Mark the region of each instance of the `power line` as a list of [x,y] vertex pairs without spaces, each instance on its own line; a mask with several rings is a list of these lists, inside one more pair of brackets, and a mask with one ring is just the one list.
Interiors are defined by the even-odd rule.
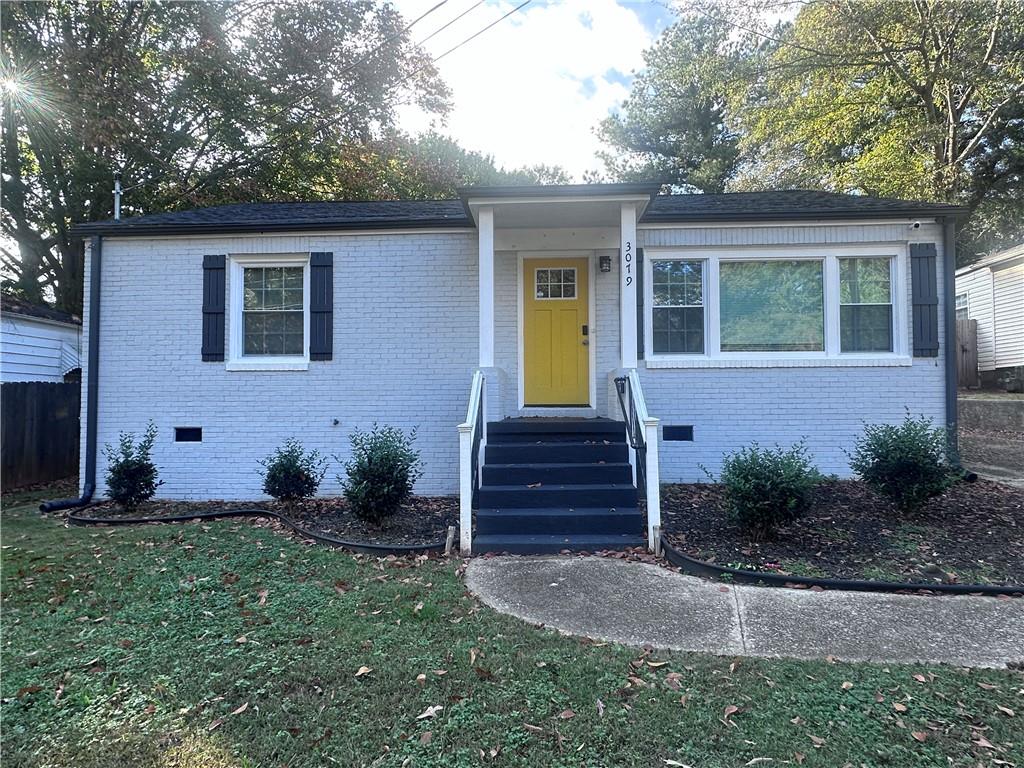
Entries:
[[462,18],[477,7],[483,4],[486,0],[479,0],[476,3],[447,23],[426,37],[414,44],[417,46],[421,46],[438,34],[443,31]]
[[514,14],[524,7],[532,2],[532,0],[526,0],[498,19],[477,32],[438,56],[432,59],[431,63],[435,63],[490,29],[505,19]]

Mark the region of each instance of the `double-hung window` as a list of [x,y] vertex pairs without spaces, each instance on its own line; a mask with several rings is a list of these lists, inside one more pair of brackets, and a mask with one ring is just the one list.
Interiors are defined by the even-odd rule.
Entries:
[[888,258],[839,258],[840,348],[841,353],[859,352],[893,352],[892,260]]
[[969,319],[969,297],[968,293],[960,293],[955,295],[955,317],[957,321]]
[[309,335],[309,255],[276,255],[232,257],[230,301],[230,353],[228,368],[239,370],[290,370],[306,368],[308,363]]
[[705,328],[703,298],[703,263],[699,261],[680,261],[664,260],[653,263],[653,350],[655,354],[703,354],[705,347]]
[[739,249],[648,249],[644,298],[647,359],[654,367],[682,365],[770,365],[772,360],[799,365],[838,364],[909,364],[907,353],[906,307],[898,306],[897,297],[904,296],[905,246],[831,246],[826,245]]

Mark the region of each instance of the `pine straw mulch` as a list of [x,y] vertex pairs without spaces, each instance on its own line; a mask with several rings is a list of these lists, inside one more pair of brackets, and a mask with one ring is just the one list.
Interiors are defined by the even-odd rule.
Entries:
[[82,511],[82,516],[94,518],[115,517],[122,518],[167,517],[205,512],[260,508],[283,514],[307,530],[336,537],[353,543],[388,546],[427,545],[445,541],[449,525],[458,526],[458,497],[440,497],[412,496],[397,513],[379,526],[362,520],[353,514],[344,498],[317,498],[298,502],[290,511],[284,504],[274,501],[249,502],[156,500],[140,505],[130,516],[114,503],[107,501]]
[[689,556],[719,565],[791,575],[904,582],[1024,585],[1024,490],[990,481],[961,482],[930,501],[920,513],[909,518],[899,513],[888,501],[857,480],[829,480],[816,489],[812,507],[804,517],[778,530],[773,539],[754,543],[726,514],[723,486],[708,484],[666,485],[662,492],[662,530],[672,545]]

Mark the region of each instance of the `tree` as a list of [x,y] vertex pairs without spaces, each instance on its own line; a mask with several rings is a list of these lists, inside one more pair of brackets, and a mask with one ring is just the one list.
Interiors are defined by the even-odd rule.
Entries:
[[[663,52],[635,87],[631,101],[642,107],[636,88],[649,91],[653,113],[679,114],[683,126],[699,125],[693,106],[726,95],[721,123],[734,134],[738,155],[726,181],[731,189],[799,187],[964,204],[972,213],[961,242],[963,260],[1024,235],[1024,3],[1002,0],[806,0],[791,22],[777,23],[778,11],[792,5],[775,0],[749,0],[745,3],[705,4],[699,13],[709,19],[703,27],[691,19],[668,31],[651,52]],[[718,136],[687,128],[694,145],[656,144],[658,163],[684,162],[715,149]],[[691,75],[708,59],[699,41],[719,41],[710,59],[718,73],[706,84]],[[645,130],[644,119],[630,110],[624,121],[641,129],[634,145],[659,136],[660,121]],[[721,44],[721,27],[741,54],[732,56]],[[691,95],[674,108],[667,96],[675,89]]]
[[44,289],[53,289],[58,307],[77,312],[81,308],[82,246],[68,235],[72,222],[100,220],[112,216],[111,188],[114,171],[123,171],[126,186],[125,215],[233,201],[347,196],[349,172],[376,167],[370,146],[394,131],[395,106],[406,101],[443,116],[448,108],[448,92],[427,55],[410,43],[407,23],[390,4],[364,0],[340,3],[298,0],[185,3],[167,2],[56,0],[47,3],[7,2],[0,9],[3,32],[2,232],[18,244],[18,254],[3,248],[0,256],[25,296],[38,302]]
[[628,100],[623,103],[622,111],[604,120],[598,128],[598,136],[611,147],[613,151],[600,153],[608,174],[619,181],[658,181],[686,191],[721,192],[736,170],[739,135],[729,123],[727,95],[742,67],[748,41],[730,42],[730,27],[722,19],[703,13],[689,13],[667,30],[651,49],[644,53],[646,69],[636,77]]

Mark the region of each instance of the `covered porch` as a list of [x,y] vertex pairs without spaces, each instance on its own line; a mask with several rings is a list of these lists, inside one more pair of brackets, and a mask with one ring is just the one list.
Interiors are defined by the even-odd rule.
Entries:
[[[499,540],[522,551],[614,545],[617,540],[586,535],[605,531],[626,537],[624,511],[643,517],[636,504],[637,488],[648,500],[637,538],[653,549],[657,538],[657,420],[647,413],[637,374],[638,282],[641,278],[636,225],[659,186],[616,184],[561,187],[476,187],[459,190],[463,205],[477,227],[478,239],[479,356],[461,434],[461,546],[464,553],[473,551],[472,509],[482,508],[476,526],[485,532],[492,523],[509,537]],[[497,443],[532,442],[531,461],[511,465],[508,450]],[[623,474],[615,444],[599,457],[586,446],[596,428],[606,444],[621,442]],[[548,538],[525,539],[542,530]],[[622,525],[607,524],[614,516]]]

